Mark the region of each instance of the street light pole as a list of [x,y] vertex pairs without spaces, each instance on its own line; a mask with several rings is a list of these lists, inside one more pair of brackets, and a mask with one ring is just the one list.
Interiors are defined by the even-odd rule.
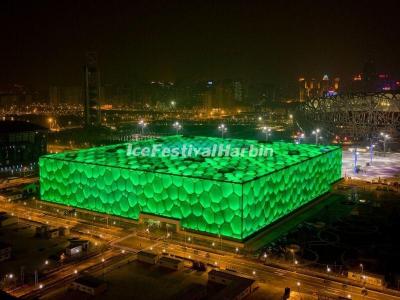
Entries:
[[367,150],[369,150],[370,156],[370,163],[372,166],[373,157],[374,153],[374,149],[375,145],[372,143],[372,139],[370,145],[371,146],[367,146]]
[[305,134],[304,133],[300,133],[298,136],[298,144],[301,144],[301,141],[304,140],[305,136]]
[[271,134],[271,128],[270,128],[266,126],[262,127],[262,132],[266,134],[265,135],[266,141],[268,141],[269,137]]
[[224,138],[224,135],[227,131],[227,127],[223,124],[222,124],[218,126],[218,130],[221,131],[221,137]]
[[315,135],[315,144],[318,145],[318,144],[320,129],[318,128],[311,133],[314,135]]
[[390,140],[390,136],[389,135],[382,132],[380,134],[383,138],[384,153],[386,153],[386,143],[389,138]]
[[297,282],[298,292],[298,293],[300,297],[301,300],[302,298],[300,294],[300,287],[301,283],[299,282]]
[[357,151],[357,147],[353,148],[355,149],[350,150],[353,154],[354,164],[353,171],[355,175],[357,172],[357,165],[359,152]]
[[141,134],[143,137],[144,131],[144,129],[147,125],[144,120],[140,120],[138,123],[141,128]]
[[183,129],[182,128],[182,125],[177,121],[173,124],[173,128],[174,127],[176,131],[176,135],[178,135],[179,130]]
[[105,267],[104,269],[105,265],[104,267],[105,260],[103,257],[101,261],[102,263],[102,276],[104,281],[105,273]]

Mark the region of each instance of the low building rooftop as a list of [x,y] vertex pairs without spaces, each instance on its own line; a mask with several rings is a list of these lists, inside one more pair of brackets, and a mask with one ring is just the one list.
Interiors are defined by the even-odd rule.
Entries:
[[160,261],[163,261],[176,264],[182,262],[182,260],[180,259],[167,256],[162,256],[160,259]]
[[159,255],[153,252],[147,251],[139,251],[138,254],[139,255],[150,257],[152,257],[153,258],[158,256]]
[[234,274],[226,271],[221,271],[213,269],[209,273],[209,274],[229,280],[229,283],[226,284],[226,287],[213,297],[210,299],[232,299],[254,284],[255,280],[253,279]]
[[98,278],[91,276],[81,276],[74,281],[77,283],[86,286],[94,288],[96,288],[106,283],[106,282]]
[[212,275],[225,278],[226,279],[232,281],[240,281],[249,283],[253,283],[254,281],[253,279],[241,276],[237,274],[232,273],[232,272],[216,270],[217,269],[214,269],[209,272],[209,275]]

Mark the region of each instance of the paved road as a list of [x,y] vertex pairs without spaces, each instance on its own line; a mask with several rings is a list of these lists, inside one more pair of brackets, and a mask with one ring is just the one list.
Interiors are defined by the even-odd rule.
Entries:
[[[106,242],[119,250],[112,251],[113,255],[121,254],[122,250],[135,253],[141,249],[131,248],[127,245],[119,246],[119,242],[127,238],[134,238],[145,241],[143,244],[151,244],[150,248],[161,253],[162,252],[192,260],[194,259],[206,262],[212,266],[218,268],[227,268],[249,276],[252,276],[261,281],[283,289],[286,287],[291,287],[295,291],[310,295],[315,295],[322,292],[329,294],[356,299],[384,299],[391,300],[400,298],[374,291],[369,290],[367,296],[363,297],[361,294],[362,288],[355,286],[343,286],[342,283],[331,280],[325,280],[315,276],[301,274],[293,271],[280,269],[271,267],[258,262],[229,254],[207,254],[207,252],[191,248],[187,248],[172,242],[166,244],[162,238],[156,239],[150,239],[144,236],[139,236],[134,232],[130,232],[124,231],[115,227],[103,228],[102,225],[87,224],[87,220],[82,220],[75,218],[49,215],[38,209],[30,208],[18,205],[16,206],[6,206],[6,210],[12,211],[22,217],[32,221],[41,222],[45,220],[51,225],[56,226],[72,226],[81,230],[82,234],[93,234],[101,238]],[[94,258],[78,266],[67,266],[53,277],[43,284],[49,288],[55,286],[59,283],[74,276],[74,270],[78,268],[80,270],[86,267],[95,266],[99,264],[99,257]],[[25,292],[20,292],[26,295],[35,291],[32,287],[27,287]]]
[[57,271],[47,275],[40,279],[38,286],[30,285],[24,285],[14,289],[6,291],[10,293],[14,296],[19,297],[36,295],[40,290],[46,291],[57,283],[61,283],[65,284],[65,280],[71,279],[72,281],[80,273],[94,266],[101,265],[112,259],[114,257],[121,254],[121,252],[113,249],[109,249],[103,253],[99,253],[92,257],[83,261],[78,262],[69,264],[64,266]]
[[28,184],[39,181],[38,177],[28,177],[26,178],[18,178],[11,180],[13,181],[2,183],[0,185],[0,190],[14,187],[25,184],[25,185]]
[[[180,257],[189,260],[200,260],[215,268],[228,269],[249,276],[273,286],[282,288],[282,293],[285,287],[290,287],[294,291],[298,291],[303,294],[314,295],[320,294],[340,296],[353,299],[376,299],[389,300],[400,299],[400,297],[393,296],[374,291],[368,290],[368,295],[364,296],[361,294],[362,288],[355,286],[348,285],[346,286],[339,282],[331,280],[326,280],[314,276],[306,275],[292,271],[276,268],[243,258],[237,255],[229,255],[211,254],[207,252],[192,248],[173,244],[167,244],[157,239],[151,247],[153,251]],[[122,249],[134,251],[138,250],[124,245]],[[123,240],[122,238],[112,245],[119,248],[118,243]],[[140,239],[149,240],[145,237],[136,237]]]

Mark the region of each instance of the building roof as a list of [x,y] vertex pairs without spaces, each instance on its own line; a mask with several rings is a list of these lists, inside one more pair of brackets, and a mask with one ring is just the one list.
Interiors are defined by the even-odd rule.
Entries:
[[47,128],[43,127],[39,125],[28,122],[22,121],[11,121],[7,120],[5,121],[0,121],[0,134],[15,133],[22,132],[43,131],[47,131]]
[[142,256],[146,256],[152,258],[156,257],[159,255],[153,252],[147,251],[140,251],[137,254]]
[[193,299],[194,298],[198,299],[202,299],[205,297],[203,296],[207,294],[207,289],[204,285],[196,283],[190,283],[187,287],[176,294],[172,299],[177,300]]
[[106,282],[98,278],[91,276],[81,276],[75,280],[76,283],[93,288],[96,288],[106,283]]
[[213,275],[217,277],[221,277],[229,281],[224,289],[223,289],[211,299],[232,299],[254,284],[255,280],[253,279],[230,273],[226,271],[221,271],[213,269],[209,273],[209,275]]
[[[170,137],[157,138],[135,141],[129,144],[112,145],[75,151],[69,151],[57,154],[45,155],[42,159],[50,159],[74,162],[97,166],[106,166],[155,173],[205,179],[235,183],[243,183],[272,173],[321,155],[338,150],[337,155],[341,154],[341,146],[304,144],[297,144],[285,142],[273,142],[267,143],[263,141],[236,139],[225,139],[209,137],[179,136],[168,136]],[[164,149],[177,150],[176,155],[165,156]],[[264,155],[250,156],[251,149],[258,149],[260,154],[262,150]],[[155,150],[151,154],[143,155],[136,155],[144,149]],[[230,148],[231,156],[218,155],[219,151],[223,152]],[[234,149],[243,151],[244,155],[240,156],[233,156]],[[210,152],[217,154],[213,156]],[[109,176],[114,177],[114,173]]]
[[88,240],[83,240],[79,239],[77,240],[73,240],[71,241],[71,245],[76,246],[80,246],[85,245],[90,243],[90,241]]
[[242,281],[248,283],[253,283],[254,281],[254,280],[243,276],[237,275],[239,274],[234,274],[230,272],[226,271],[222,271],[214,269],[212,269],[208,274],[226,279],[230,281]]
[[67,246],[66,249],[69,249],[82,248],[82,244],[71,244]]
[[166,256],[162,256],[160,259],[160,261],[163,261],[168,262],[174,264],[178,264],[182,262],[182,260],[180,259]]

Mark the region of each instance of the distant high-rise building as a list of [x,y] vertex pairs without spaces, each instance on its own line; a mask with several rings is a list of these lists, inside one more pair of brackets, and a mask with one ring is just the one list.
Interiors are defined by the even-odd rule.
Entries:
[[239,81],[234,81],[233,84],[233,91],[234,99],[236,103],[242,103],[243,99],[243,90],[242,83]]
[[354,75],[351,83],[350,88],[353,92],[375,93],[375,92],[400,90],[400,81],[397,79],[391,77],[389,73],[383,72],[377,72],[375,65],[373,61],[368,61],[364,66],[362,72]]
[[364,64],[363,71],[363,79],[367,88],[372,88],[372,87],[377,79],[378,77],[375,64],[373,60],[369,60]]
[[97,63],[97,55],[93,52],[88,52],[86,59],[86,63],[84,67],[84,110],[85,126],[89,127],[92,126],[98,126],[101,124],[100,109],[99,101],[100,93],[100,78]]
[[57,105],[61,102],[60,99],[60,90],[58,86],[50,86],[49,89],[49,104],[52,105]]
[[75,104],[73,105],[80,104],[82,101],[82,87],[80,86],[50,86],[49,89],[49,95],[48,93],[49,100],[49,104],[53,105],[64,104]]
[[327,75],[323,75],[322,80],[317,80],[313,77],[311,80],[307,80],[303,77],[299,78],[299,99],[302,103],[307,97],[315,97],[328,95],[329,96],[335,95],[338,91],[340,87],[340,78],[337,77],[332,80]]
[[8,85],[8,84],[4,86],[0,86],[0,105],[10,106],[12,105],[31,104],[35,99],[35,93],[24,86],[19,84],[12,84]]
[[38,125],[22,121],[13,121],[5,120],[0,122],[0,177],[4,175],[8,176],[24,170],[37,170],[39,157],[47,153],[47,129]]

